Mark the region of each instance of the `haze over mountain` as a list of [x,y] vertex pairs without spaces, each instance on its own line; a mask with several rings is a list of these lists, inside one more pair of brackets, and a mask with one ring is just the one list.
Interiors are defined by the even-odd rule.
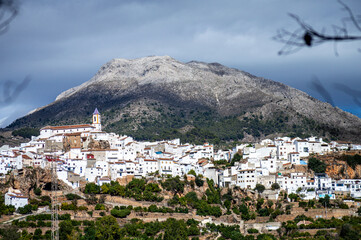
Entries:
[[8,128],[18,128],[26,126],[41,127],[47,125],[72,124],[90,122],[92,111],[97,107],[103,116],[103,125],[106,130],[131,135],[141,140],[148,139],[161,139],[175,137],[180,137],[185,141],[198,141],[209,140],[217,143],[222,140],[249,140],[273,134],[279,134],[295,136],[317,135],[326,137],[330,139],[340,139],[358,141],[361,134],[361,119],[336,107],[313,98],[301,91],[280,83],[251,75],[251,74],[216,63],[206,63],[194,61],[185,64],[167,56],[152,56],[133,60],[121,59],[114,59],[102,66],[98,72],[93,78],[79,86],[70,89],[60,94],[53,103],[35,110],[25,116],[14,121]]

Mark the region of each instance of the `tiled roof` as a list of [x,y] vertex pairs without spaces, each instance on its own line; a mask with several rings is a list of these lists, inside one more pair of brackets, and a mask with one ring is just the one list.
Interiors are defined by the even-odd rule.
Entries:
[[92,125],[88,124],[82,124],[78,125],[73,125],[57,126],[47,126],[41,129],[42,130],[48,129],[53,130],[63,130],[67,129],[84,128],[95,128]]

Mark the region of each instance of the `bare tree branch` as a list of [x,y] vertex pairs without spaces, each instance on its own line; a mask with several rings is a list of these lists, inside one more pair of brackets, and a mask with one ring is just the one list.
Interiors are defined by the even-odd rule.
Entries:
[[334,85],[335,89],[336,89],[343,92],[352,97],[355,103],[360,107],[361,107],[361,91],[352,89],[349,87],[341,83],[335,83]]
[[2,87],[3,96],[2,97],[0,100],[0,105],[3,104],[9,104],[14,101],[16,100],[16,99],[20,94],[29,84],[31,80],[29,76],[28,76],[24,78],[24,80],[19,83],[17,83],[13,81],[6,81],[0,84],[0,87]]
[[[310,25],[306,23],[298,16],[294,14],[290,13],[289,16],[295,20],[300,28],[292,32],[284,29],[278,30],[276,35],[272,38],[277,41],[285,44],[283,48],[278,52],[281,55],[287,55],[298,51],[304,47],[310,47],[318,45],[326,42],[330,42],[353,41],[361,40],[361,17],[359,16],[356,17],[348,6],[340,0],[337,1],[341,4],[343,8],[341,8],[347,12],[348,16],[341,21],[342,26],[332,25],[333,34],[328,34],[324,31],[318,31]],[[346,22],[350,22],[356,31],[360,32],[360,34],[350,35],[347,26]],[[336,56],[338,55],[336,47],[334,47]]]
[[18,13],[18,11],[19,5],[18,5],[16,0],[0,0],[0,34],[2,34],[6,32],[11,21],[15,18]]
[[330,94],[324,87],[320,81],[319,81],[317,77],[313,77],[312,82],[311,80],[312,88],[313,88],[323,97],[325,101],[335,107],[334,102]]

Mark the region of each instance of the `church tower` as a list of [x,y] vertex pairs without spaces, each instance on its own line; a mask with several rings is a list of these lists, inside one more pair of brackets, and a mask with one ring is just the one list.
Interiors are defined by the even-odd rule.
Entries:
[[101,131],[101,117],[99,112],[97,108],[94,111],[92,121],[92,126],[94,126],[96,130],[97,131]]

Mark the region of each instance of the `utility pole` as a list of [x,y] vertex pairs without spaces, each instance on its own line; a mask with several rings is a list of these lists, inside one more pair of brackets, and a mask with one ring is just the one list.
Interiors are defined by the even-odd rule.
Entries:
[[56,156],[54,150],[54,148],[52,148],[53,155],[52,158],[49,158],[51,162],[51,181],[52,179],[51,186],[51,203],[52,209],[51,214],[52,218],[51,233],[51,239],[54,240],[59,240],[59,236],[58,217],[58,200],[57,193],[58,189],[57,172],[57,161]]

